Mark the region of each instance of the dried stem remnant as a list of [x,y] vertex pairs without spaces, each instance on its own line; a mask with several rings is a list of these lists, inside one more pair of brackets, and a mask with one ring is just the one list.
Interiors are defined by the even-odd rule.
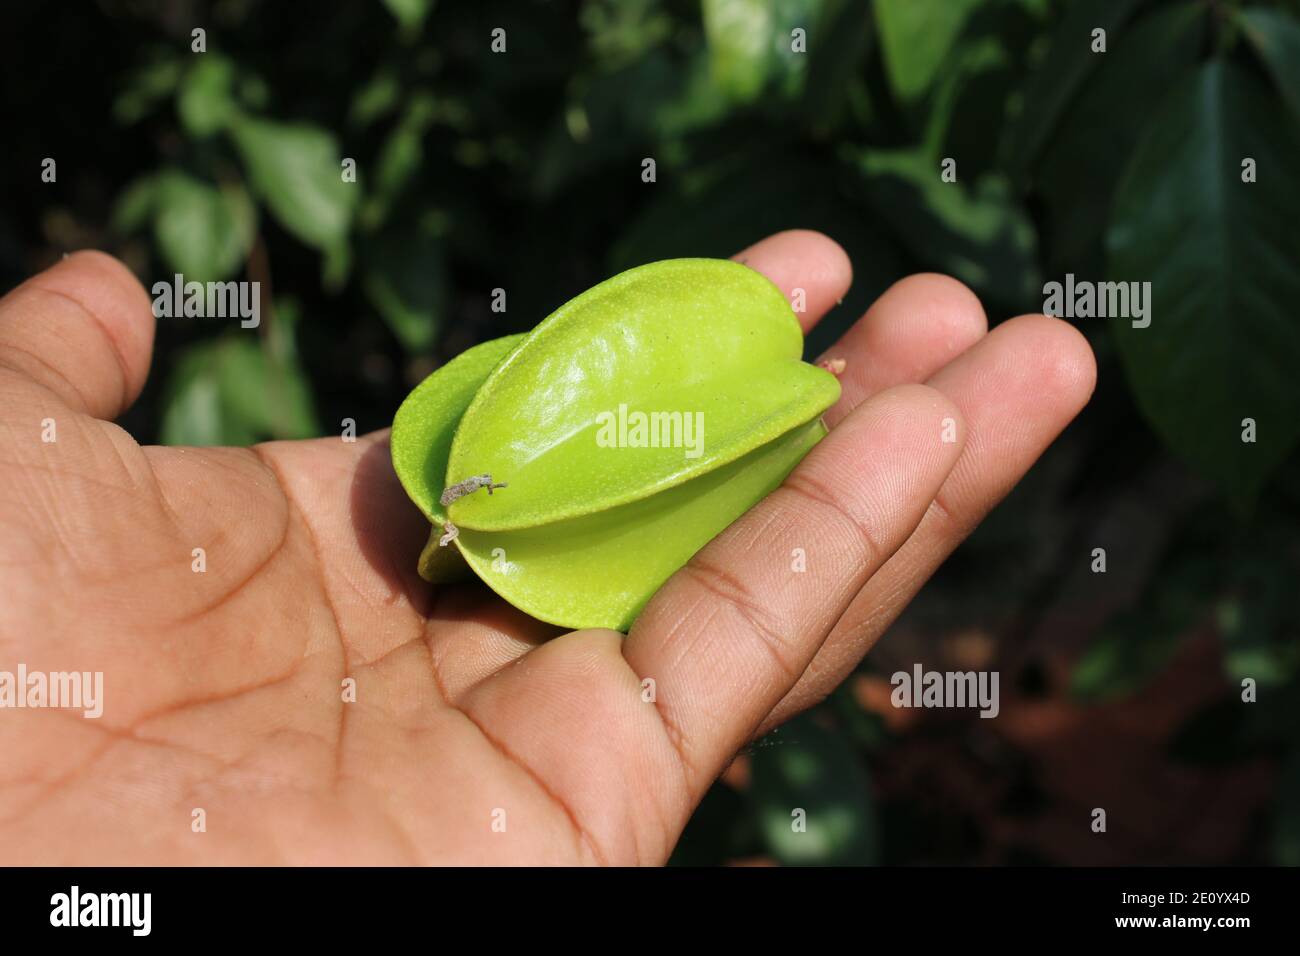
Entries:
[[456,500],[485,487],[491,496],[493,489],[508,487],[506,482],[494,483],[491,474],[484,474],[471,477],[444,489],[440,497],[441,506],[447,506]]
[[[484,474],[471,477],[444,489],[440,497],[440,502],[442,506],[446,507],[456,500],[482,488],[486,488],[490,496],[494,489],[508,487],[506,482],[495,483],[490,474]],[[459,530],[455,524],[448,520],[444,523],[444,533],[439,539],[439,547],[446,547],[458,537]]]

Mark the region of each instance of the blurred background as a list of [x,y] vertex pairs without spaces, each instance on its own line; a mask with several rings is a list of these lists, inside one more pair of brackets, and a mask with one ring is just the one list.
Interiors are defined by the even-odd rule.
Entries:
[[[809,356],[830,344],[891,282],[921,269],[955,274],[978,293],[992,322],[1044,308],[1043,283],[1077,279],[1154,282],[1151,328],[1135,331],[1126,319],[1074,319],[1099,356],[1097,397],[1024,483],[952,558],[851,679],[824,703],[744,753],[704,801],[675,854],[680,864],[1300,863],[1300,321],[1300,2],[1242,3],[1229,0],[460,0],[327,3],[103,1],[9,5],[0,42],[3,112],[0,290],[78,248],[99,247],[123,258],[144,281],[243,279],[262,282],[263,322],[255,332],[224,319],[163,318],[148,389],[122,423],[143,442],[233,444],[386,427],[405,392],[441,363],[478,341],[531,327],[571,296],[632,264],[680,256],[727,256],[773,231],[821,229],[850,252],[854,289],[811,337]],[[1002,712],[893,709],[888,676],[919,663],[929,670],[999,670]],[[792,834],[790,808],[807,810],[808,833]],[[507,290],[507,311],[492,311],[492,289]],[[1107,810],[1107,832],[1092,832],[1095,807]],[[941,180],[944,159],[956,160],[956,183]],[[343,160],[355,159],[356,183],[343,183]],[[1242,442],[1245,417],[1256,420],[1256,441]]]

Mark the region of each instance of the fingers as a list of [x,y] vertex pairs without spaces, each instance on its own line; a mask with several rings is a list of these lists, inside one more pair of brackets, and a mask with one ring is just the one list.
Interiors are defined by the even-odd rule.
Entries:
[[1001,324],[976,345],[930,379],[929,384],[946,395],[960,410],[968,431],[964,451],[913,535],[865,586],[837,625],[796,687],[762,725],[766,730],[819,700],[844,679],[953,549],[1021,479],[1029,468],[1086,403],[1095,385],[1095,363],[1085,338],[1070,324],[1042,316],[1024,316]]
[[959,455],[963,430],[956,406],[934,389],[909,384],[868,399],[821,442],[780,487],[710,543],[662,588],[636,621],[623,650],[636,675],[656,681],[658,710],[678,748],[691,791],[697,796],[798,679],[827,634],[867,579],[910,535]]
[[794,308],[805,333],[842,299],[851,284],[852,270],[848,256],[838,244],[822,234],[807,230],[791,230],[773,234],[731,257],[763,274],[783,292]]
[[894,385],[923,382],[983,337],[987,330],[987,320],[977,297],[958,280],[935,274],[918,274],[903,279],[891,286],[822,358],[843,360],[845,366],[839,376],[843,390],[839,402],[823,417],[832,427],[867,397]]
[[88,251],[72,254],[54,266],[23,283],[0,300],[0,367],[20,380],[16,393],[19,403],[39,404],[52,396],[72,410],[107,420],[120,415],[138,395],[147,376],[154,334],[154,319],[149,295],[126,267],[106,254]]

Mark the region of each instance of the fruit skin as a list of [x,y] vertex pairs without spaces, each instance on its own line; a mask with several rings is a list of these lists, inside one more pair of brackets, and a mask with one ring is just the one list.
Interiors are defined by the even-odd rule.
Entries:
[[[393,463],[405,489],[435,527],[420,564],[424,577],[443,581],[463,570],[447,552],[455,551],[501,596],[536,618],[567,627],[603,626],[625,631],[656,589],[708,541],[774,488],[827,431],[818,416],[840,396],[835,376],[801,361],[802,331],[782,293],[759,273],[727,260],[681,259],[644,265],[609,279],[565,304],[528,334],[483,343],[457,357],[417,386],[395,416],[392,438]],[[634,411],[676,413],[704,426],[700,442],[665,442],[662,447],[608,447],[599,428],[621,405]],[[484,473],[506,487],[464,495],[443,507],[438,499],[447,487]]]

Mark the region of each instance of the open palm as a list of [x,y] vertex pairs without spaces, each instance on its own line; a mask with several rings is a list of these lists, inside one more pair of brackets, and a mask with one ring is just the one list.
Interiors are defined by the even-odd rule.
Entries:
[[[948,553],[1004,495],[1090,396],[1094,373],[1089,347],[1072,327],[1039,315],[1010,320],[989,333],[976,298],[943,276],[915,276],[892,287],[828,354],[844,361],[842,400],[826,417],[833,430],[781,487],[717,538],[661,589],[627,636],[597,629],[563,634],[518,612],[477,583],[433,590],[413,573],[428,526],[400,489],[389,463],[386,431],[351,442],[330,438],[236,449],[142,448],[111,421],[136,397],[146,376],[154,331],[149,297],[125,268],[102,253],[77,253],[0,299],[0,576],[0,672],[103,672],[103,716],[90,720],[74,709],[0,708],[0,863],[663,863],[697,802],[735,752],[760,733],[822,697],[850,671]],[[813,232],[773,235],[739,255],[788,293],[804,289],[808,328],[846,292],[851,268],[840,247]],[[806,571],[791,568],[795,548],[804,550]]]

